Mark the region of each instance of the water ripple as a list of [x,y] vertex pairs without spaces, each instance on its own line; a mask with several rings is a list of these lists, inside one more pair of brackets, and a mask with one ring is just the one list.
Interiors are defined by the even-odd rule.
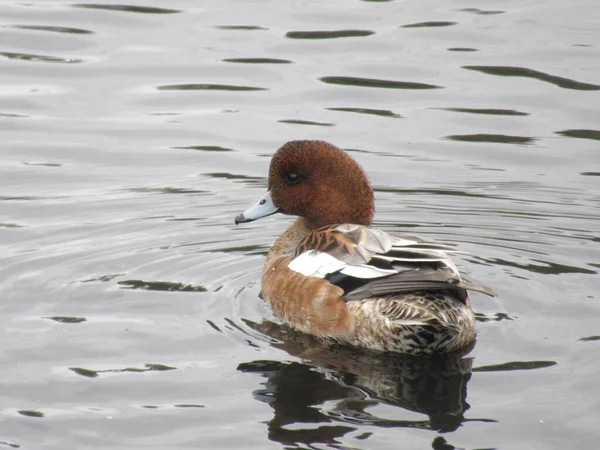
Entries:
[[445,136],[445,139],[456,141],[469,142],[483,142],[492,143],[515,144],[520,144],[522,145],[531,144],[537,139],[523,136],[515,136],[499,134],[490,134],[480,133],[478,134],[452,135]]
[[600,90],[600,85],[585,83],[562,77],[552,75],[539,71],[522,67],[506,66],[462,66],[464,69],[477,71],[491,75],[513,77],[520,77],[536,79],[542,81],[553,84],[561,88],[588,91]]
[[268,28],[263,27],[259,26],[245,25],[217,25],[219,26],[214,26],[214,28],[225,30],[238,31],[261,31],[268,30]]
[[444,87],[435,85],[423,83],[389,80],[365,78],[340,76],[326,76],[319,79],[323,82],[329,84],[348,86],[365,87],[391,89],[440,89]]
[[444,27],[453,26],[458,24],[458,22],[448,21],[428,21],[424,22],[412,23],[410,24],[402,25],[401,28],[418,28],[439,27]]
[[234,63],[251,64],[290,64],[294,62],[289,60],[284,59],[268,58],[228,58],[221,61],[226,62]]
[[484,10],[477,8],[461,8],[463,9],[458,9],[458,11],[472,13],[479,15],[494,15],[501,14],[505,13],[505,11],[497,10]]
[[210,145],[199,145],[195,146],[182,146],[170,147],[174,149],[189,150],[195,150],[211,152],[230,152],[235,151],[231,148],[223,147],[222,146]]
[[365,30],[352,30],[347,30],[321,31],[291,31],[286,33],[285,37],[292,39],[331,39],[353,37],[363,37],[373,35],[374,33],[373,31]]
[[555,132],[557,134],[567,137],[585,139],[600,140],[600,130],[584,129],[569,129],[571,130],[566,130]]
[[398,118],[402,118],[401,114],[397,114],[390,110],[363,108],[338,107],[331,107],[326,109],[331,111],[350,112],[369,115],[373,115],[385,117]]
[[86,29],[69,27],[53,26],[31,25],[13,25],[12,28],[22,29],[27,30],[40,31],[61,33],[74,34],[94,34],[94,32]]
[[154,7],[149,7],[129,5],[95,4],[88,3],[84,4],[74,4],[70,6],[78,8],[92,9],[114,11],[119,12],[126,12],[146,14],[170,14],[181,13],[181,10],[170,9]]
[[487,115],[517,116],[527,116],[531,114],[528,113],[510,109],[486,108],[458,108],[451,107],[447,108],[435,108],[440,110],[465,113]]
[[186,84],[164,85],[156,87],[158,90],[167,91],[176,91],[180,90],[187,91],[191,90],[210,91],[261,91],[268,90],[267,88],[248,86],[230,85],[220,84],[202,83],[204,84]]
[[301,125],[325,126],[327,127],[334,126],[336,125],[333,123],[317,122],[313,121],[301,120],[289,119],[285,119],[283,120],[278,120],[278,123],[292,124]]
[[85,59],[75,58],[64,58],[55,56],[32,54],[21,53],[11,52],[0,52],[0,55],[12,60],[19,60],[31,62],[63,63],[66,64],[76,64],[85,62]]

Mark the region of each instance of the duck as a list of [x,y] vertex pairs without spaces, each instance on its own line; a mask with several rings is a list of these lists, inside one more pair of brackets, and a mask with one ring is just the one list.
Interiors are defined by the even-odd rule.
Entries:
[[450,255],[463,252],[453,246],[405,233],[389,233],[372,226],[375,210],[374,192],[365,171],[349,154],[328,142],[316,140],[296,140],[285,143],[272,156],[268,176],[267,191],[258,201],[235,218],[235,225],[250,222],[279,213],[298,217],[276,240],[267,253],[261,273],[261,296],[277,318],[296,330],[312,335],[327,343],[351,346],[378,352],[394,352],[414,355],[457,352],[474,346],[476,339],[475,319],[468,291],[476,291],[492,296],[497,295],[493,289],[467,280],[460,274]]

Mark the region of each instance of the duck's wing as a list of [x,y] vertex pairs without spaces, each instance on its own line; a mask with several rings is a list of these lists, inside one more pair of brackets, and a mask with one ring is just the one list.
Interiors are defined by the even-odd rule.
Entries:
[[344,298],[348,301],[381,296],[396,293],[424,290],[456,289],[460,297],[466,298],[466,290],[475,290],[494,296],[494,291],[489,288],[464,280],[450,258],[451,253],[463,253],[455,247],[427,240],[412,234],[392,235],[372,227],[348,224],[316,229],[306,236],[296,249],[295,259],[290,263],[289,268],[306,276],[314,276],[328,279],[331,283],[341,287],[345,293]]

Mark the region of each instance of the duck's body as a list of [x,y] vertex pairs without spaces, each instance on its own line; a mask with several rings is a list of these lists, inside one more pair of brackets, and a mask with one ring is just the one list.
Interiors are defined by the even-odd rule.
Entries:
[[262,295],[276,315],[292,327],[310,334],[342,343],[377,350],[416,354],[453,351],[472,346],[475,340],[475,321],[466,289],[477,290],[493,295],[490,289],[464,281],[448,255],[458,249],[410,235],[391,235],[370,226],[373,215],[373,193],[365,174],[354,160],[336,147],[321,141],[293,141],[283,146],[272,159],[269,180],[269,191],[260,202],[236,218],[236,222],[247,222],[279,211],[300,216],[276,241],[267,255],[261,277]]

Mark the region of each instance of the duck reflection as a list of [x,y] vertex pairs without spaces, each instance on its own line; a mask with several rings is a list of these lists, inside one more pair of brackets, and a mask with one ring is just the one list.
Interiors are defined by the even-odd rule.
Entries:
[[[245,321],[247,325],[274,340],[271,345],[303,360],[304,363],[260,360],[239,364],[238,371],[258,373],[267,379],[262,389],[254,391],[255,398],[270,405],[274,411],[274,416],[268,423],[269,439],[286,444],[336,443],[336,439],[358,429],[354,425],[372,425],[380,427],[400,427],[428,429],[439,432],[455,431],[465,420],[464,414],[470,407],[466,400],[467,384],[471,376],[472,359],[463,357],[468,351],[457,354],[418,356],[375,353],[342,346],[326,345],[312,337],[283,326],[267,321],[260,323]],[[400,407],[427,416],[416,420],[397,420],[377,417],[368,412],[368,408],[381,403]],[[368,439],[368,433],[357,437]],[[299,424],[312,424],[305,428]]]

